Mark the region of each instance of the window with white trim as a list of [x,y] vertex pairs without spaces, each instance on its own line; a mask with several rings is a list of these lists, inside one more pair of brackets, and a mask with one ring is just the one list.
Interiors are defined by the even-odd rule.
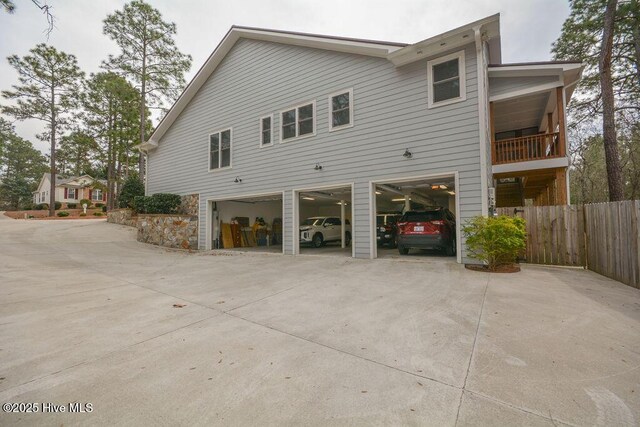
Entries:
[[460,51],[434,60],[428,61],[429,103],[429,108],[449,104],[456,102],[462,101],[466,99],[465,77],[465,62],[464,51]]
[[67,193],[67,199],[77,199],[76,189],[74,188],[68,188]]
[[281,112],[281,141],[291,140],[299,137],[315,135],[315,101]]
[[103,194],[101,189],[93,189],[91,193],[91,200],[94,201],[102,201],[103,199]]
[[330,130],[335,130],[353,126],[353,91],[350,89],[329,96],[330,114],[329,120],[330,122]]
[[272,145],[273,141],[273,119],[272,115],[271,115],[260,118],[260,146],[262,147]]
[[209,135],[209,171],[230,167],[231,167],[231,150],[232,140],[231,129],[227,129]]

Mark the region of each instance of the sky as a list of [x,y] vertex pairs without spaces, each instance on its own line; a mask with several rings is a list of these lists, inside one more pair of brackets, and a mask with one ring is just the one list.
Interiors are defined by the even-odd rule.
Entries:
[[[503,62],[523,62],[551,60],[550,46],[560,35],[562,24],[569,14],[568,1],[562,0],[272,0],[147,0],[162,14],[165,21],[174,21],[177,26],[176,44],[181,51],[193,56],[193,64],[185,80],[190,80],[232,25],[239,25],[368,39],[413,43],[497,13],[501,13],[501,38]],[[118,54],[117,45],[102,33],[103,21],[107,15],[122,8],[127,1],[115,0],[47,0],[54,14],[56,27],[48,40],[44,31],[47,26],[46,19],[30,0],[14,0],[17,9],[10,15],[0,10],[0,90],[6,90],[17,83],[17,74],[5,59],[12,54],[23,56],[38,43],[48,43],[61,50],[76,56],[80,66],[87,74],[100,71],[100,63],[110,54]],[[17,133],[43,152],[48,154],[48,142],[38,141],[35,135],[43,131],[43,125],[36,121],[14,122]],[[0,99],[0,104],[6,104],[8,100]]]

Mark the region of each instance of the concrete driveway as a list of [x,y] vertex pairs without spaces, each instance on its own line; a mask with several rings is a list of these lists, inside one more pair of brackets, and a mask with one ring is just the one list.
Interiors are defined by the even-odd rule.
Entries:
[[[68,221],[0,220],[0,403],[21,402],[39,403],[39,414],[0,414],[0,425],[150,424],[161,425],[592,425],[637,425],[640,420],[640,291],[583,270],[526,266],[520,274],[492,275],[469,271],[458,265],[444,261],[366,260],[320,256],[289,257],[272,254],[190,254],[136,243],[133,229],[96,220]],[[72,402],[93,404],[91,413],[42,413],[43,403],[66,405]]]

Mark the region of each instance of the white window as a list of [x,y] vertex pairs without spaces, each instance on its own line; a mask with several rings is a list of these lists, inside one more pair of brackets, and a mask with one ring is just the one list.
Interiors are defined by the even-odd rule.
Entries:
[[335,93],[329,96],[329,115],[330,131],[351,127],[353,126],[353,90],[349,89]]
[[315,100],[290,109],[286,110],[281,113],[281,131],[280,133],[282,142],[291,140],[302,137],[315,135]]
[[262,147],[269,146],[273,144],[273,117],[274,116],[271,115],[260,118],[260,146]]
[[67,199],[77,199],[76,189],[74,188],[68,188],[67,195]]
[[103,199],[103,197],[102,190],[98,189],[93,189],[92,192],[91,200],[94,201],[102,201]]
[[465,76],[465,62],[464,51],[460,51],[434,60],[428,61],[427,65],[428,69],[428,75],[429,93],[428,104],[429,108],[458,102],[466,99]]
[[231,167],[231,156],[232,134],[232,129],[226,129],[209,135],[209,171],[211,171]]

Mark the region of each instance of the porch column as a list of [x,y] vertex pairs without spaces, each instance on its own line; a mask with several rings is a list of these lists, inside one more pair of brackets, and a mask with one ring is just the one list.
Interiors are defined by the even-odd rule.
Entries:
[[345,242],[345,235],[346,229],[345,224],[345,200],[341,200],[340,203],[341,217],[341,246],[343,249],[346,247]]
[[560,168],[556,170],[555,187],[555,193],[556,197],[555,204],[558,205],[564,205],[568,204],[567,199],[566,173],[565,168]]
[[491,161],[493,165],[496,158],[495,130],[494,103],[495,102],[490,102],[489,104],[490,122],[490,130],[491,136],[490,134],[491,148]]
[[411,210],[410,197],[409,195],[404,195],[404,211],[406,212]]
[[548,121],[547,128],[547,132],[548,134],[553,133],[554,128],[553,123],[553,113],[551,112],[549,113],[547,113],[547,123]]
[[566,155],[566,120],[564,104],[564,91],[563,87],[556,87],[557,109],[558,113],[559,135],[559,149],[558,153],[561,157]]

